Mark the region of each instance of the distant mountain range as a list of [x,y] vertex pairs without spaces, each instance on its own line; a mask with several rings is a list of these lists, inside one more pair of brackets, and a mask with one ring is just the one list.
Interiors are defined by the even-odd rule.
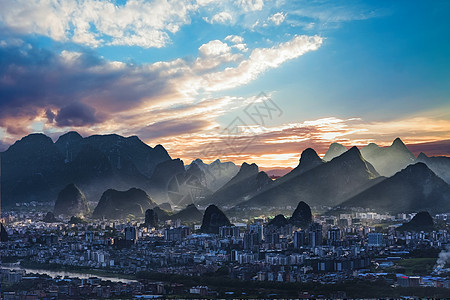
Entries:
[[[296,207],[299,202],[303,201],[314,207],[361,207],[392,212],[426,210],[432,212],[450,212],[450,157],[429,157],[422,153],[416,158],[399,138],[395,139],[390,147],[380,147],[375,144],[370,144],[360,149],[353,147],[349,149],[338,143],[332,143],[322,160],[313,149],[308,148],[302,152],[298,166],[283,176],[273,180],[255,164],[244,163],[239,167],[233,163],[217,160],[207,165],[199,158],[186,165],[179,159],[172,159],[162,145],[150,147],[134,136],[128,138],[117,135],[96,135],[84,138],[75,132],[70,132],[59,137],[55,143],[48,137],[42,134],[31,134],[18,141],[1,154],[2,178],[2,204],[6,206],[19,202],[40,201],[55,201],[60,191],[69,184],[74,184],[82,191],[88,201],[101,203],[106,198],[121,198],[116,192],[134,189],[141,190],[151,202],[141,201],[130,210],[125,204],[116,215],[121,217],[128,214],[141,215],[149,208],[153,208],[162,220],[170,215],[157,207],[157,203],[170,203],[177,210],[186,207],[198,221],[200,215],[192,203],[205,207],[212,204],[224,208],[257,208],[270,207],[279,208]],[[183,219],[191,213],[180,214]],[[107,215],[115,215],[114,210]],[[76,199],[83,197],[74,194]]]
[[333,159],[329,163],[324,163],[312,149],[308,149],[303,152],[298,167],[283,177],[275,181],[273,185],[267,187],[257,195],[238,205],[243,207],[262,206],[289,206],[294,207],[301,201],[306,202],[313,206],[334,206],[353,196],[358,192],[375,183],[379,176],[373,166],[363,159],[357,147],[354,147],[343,154]]
[[[249,199],[236,204],[239,208],[262,207],[294,207],[300,201],[305,201],[313,206],[349,208],[354,207],[360,207],[389,212],[412,212],[420,210],[427,210],[431,212],[450,212],[450,188],[449,184],[450,166],[450,157],[428,157],[422,153],[416,158],[398,137],[389,147],[382,148],[374,144],[370,144],[360,150],[355,147],[349,149],[337,143],[333,143],[322,160],[313,149],[306,149],[301,155],[299,165],[287,174],[253,194]],[[231,200],[242,199],[238,194]],[[235,192],[240,189],[234,186]],[[220,201],[215,204],[221,205]]]
[[[137,136],[125,137],[116,134],[106,135],[95,135],[84,138],[76,132],[69,132],[59,137],[54,144],[51,138],[43,134],[31,134],[16,142],[5,151],[1,153],[1,167],[2,205],[7,206],[12,205],[17,202],[44,201],[55,201],[60,191],[66,186],[73,183],[83,191],[88,201],[98,201],[104,192],[109,189],[126,190],[132,188],[138,188],[144,190],[158,203],[169,202],[183,207],[190,203],[210,194],[231,179],[238,171],[238,167],[230,162],[223,163],[218,160],[208,165],[197,160],[186,169],[182,160],[171,158],[163,146],[158,145],[153,148],[144,143]],[[192,198],[192,186],[201,191]],[[179,191],[179,186],[189,186],[188,191]]]
[[145,144],[135,136],[125,138],[118,135],[96,135],[84,138],[74,131],[63,135],[54,143],[51,138],[42,134],[31,134],[16,142],[1,154],[2,184],[2,204],[7,206],[16,202],[43,201],[55,201],[58,194],[67,184],[74,183],[83,190],[88,200],[98,200],[104,191],[110,188],[125,189],[136,187],[150,190],[149,178],[160,163],[170,160],[170,157],[165,149],[160,145],[153,148]]
[[265,172],[259,172],[259,167],[255,164],[251,164],[243,163],[240,168],[238,173],[233,177],[222,187],[206,199],[199,202],[199,204],[204,205],[213,204],[224,207],[230,207],[240,203],[248,199],[253,195],[272,183],[272,181]]
[[440,178],[423,163],[417,163],[407,167],[393,176],[382,181],[344,202],[339,206],[344,207],[361,207],[393,212],[412,212],[422,210],[427,210],[433,212],[450,212],[450,185]]

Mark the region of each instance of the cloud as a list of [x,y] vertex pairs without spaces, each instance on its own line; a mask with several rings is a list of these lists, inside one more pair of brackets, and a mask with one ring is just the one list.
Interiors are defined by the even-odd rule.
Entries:
[[217,67],[229,62],[234,62],[240,59],[243,55],[232,53],[232,48],[228,44],[218,40],[214,40],[199,46],[199,56],[195,62],[193,67],[195,71],[199,72],[200,71],[210,70]]
[[241,36],[233,35],[229,35],[224,39],[234,44],[232,47],[238,49],[238,50],[243,52],[247,52],[248,50],[246,43],[244,43],[244,38]]
[[417,156],[420,152],[424,152],[425,153],[429,156],[450,156],[450,138],[449,140],[435,141],[431,142],[419,143],[407,144],[408,149],[415,155]]
[[230,22],[234,19],[233,18],[231,14],[227,12],[220,12],[211,17],[210,19],[207,17],[204,18],[205,21],[212,24],[216,23],[223,24]]
[[[100,117],[96,114],[95,109],[81,102],[74,102],[62,107],[54,117],[55,120],[58,126],[63,127],[74,127],[89,126],[98,123],[102,121]],[[46,113],[47,119],[49,116],[48,111],[47,109]]]
[[286,14],[281,13],[283,12],[279,12],[272,15],[268,18],[268,21],[270,21],[274,23],[277,27],[279,25],[285,20]]
[[[267,167],[295,167],[302,151],[310,147],[315,149],[319,155],[323,156],[332,142],[338,142],[348,147],[355,145],[361,147],[373,142],[381,146],[389,146],[396,137],[400,136],[407,145],[409,149],[417,155],[419,150],[429,155],[448,155],[448,146],[450,138],[450,133],[436,127],[422,127],[422,123],[409,123],[409,120],[394,120],[384,122],[384,128],[397,128],[401,124],[406,123],[412,125],[407,132],[397,131],[393,136],[386,129],[386,135],[382,130],[376,134],[370,131],[374,125],[379,126],[380,123],[369,122],[359,118],[344,119],[331,117],[294,123],[290,123],[269,127],[262,127],[254,124],[242,114],[242,120],[248,125],[242,125],[238,133],[229,135],[224,126],[205,132],[193,133],[160,139],[171,154],[186,161],[190,161],[196,158],[201,158],[207,162],[212,161],[218,158],[225,160],[231,160],[238,164],[245,162],[254,162]],[[427,123],[449,123],[445,120],[428,118],[421,121]],[[429,143],[420,143],[422,136],[432,138]]]
[[218,40],[214,40],[200,46],[199,48],[199,52],[200,56],[205,57],[212,56],[216,56],[224,54],[231,52],[231,48],[225,43]]
[[[215,113],[198,118],[207,121],[201,124],[212,124],[211,117],[226,113],[225,106],[231,107],[236,98],[224,97],[217,99],[211,98],[210,91],[221,91],[246,84],[271,68],[277,68],[283,63],[320,47],[323,38],[317,37],[296,36],[290,41],[268,48],[258,48],[247,54],[224,41],[216,40],[200,45],[197,59],[180,59],[137,65],[105,60],[89,50],[81,48],[76,51],[63,51],[56,53],[25,43],[8,43],[0,48],[0,127],[5,129],[10,139],[40,129],[49,132],[74,127],[80,130],[103,132],[132,132],[148,125],[148,120],[155,116],[153,112],[167,110],[163,119],[161,114],[153,122],[166,121],[171,109],[178,110],[180,114],[194,117],[196,109],[186,103],[193,103],[205,111],[203,104],[208,103],[214,107],[219,107]],[[238,43],[244,41],[241,37],[234,36],[228,39]]]
[[205,75],[203,79],[205,90],[210,91],[214,91],[227,89],[245,84],[253,80],[261,74],[269,69],[276,68],[288,60],[294,59],[310,51],[317,50],[323,42],[323,38],[316,36],[295,36],[292,40],[278,45],[271,48],[262,48],[253,50],[248,59],[241,61],[237,67],[231,68],[227,68],[222,71]]
[[95,47],[106,44],[117,45],[133,45],[146,48],[153,47],[163,47],[170,41],[169,35],[177,32],[180,27],[190,22],[190,14],[197,10],[198,6],[189,1],[146,1],[140,0],[128,1],[123,5],[116,5],[114,0],[97,1],[93,0],[40,1],[36,0],[20,0],[16,1],[1,1],[0,22],[14,30],[26,34],[37,34],[49,37],[57,41],[66,41],[70,40],[76,43]]
[[158,138],[158,139],[170,136],[170,137],[177,136],[181,134],[189,134],[200,131],[211,124],[206,120],[200,119],[184,119],[176,118],[178,119],[173,119],[154,123],[145,127],[140,129],[136,134],[142,139],[149,140],[153,139]]
[[237,2],[240,7],[244,9],[244,11],[258,11],[263,9],[264,5],[264,1],[262,0],[238,0]]
[[348,5],[332,1],[318,1],[316,2],[312,2],[307,5],[302,5],[294,6],[289,9],[289,24],[292,26],[299,26],[306,30],[310,30],[314,28],[321,29],[335,28],[340,26],[340,23],[363,20],[380,17],[391,13],[385,8],[381,8],[381,4],[377,9],[377,5],[368,5],[363,2],[355,3]]

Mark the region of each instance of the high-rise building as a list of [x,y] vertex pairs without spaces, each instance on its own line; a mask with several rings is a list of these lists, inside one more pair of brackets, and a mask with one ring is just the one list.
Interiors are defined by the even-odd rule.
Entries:
[[322,245],[322,238],[323,240],[322,233],[322,225],[318,223],[312,223],[309,227],[308,229],[309,233],[309,246],[313,248],[318,246]]
[[260,242],[259,238],[259,234],[257,232],[249,231],[251,232],[246,232],[244,235],[244,239],[243,241],[245,250],[251,250],[258,246]]
[[307,245],[307,236],[305,231],[304,230],[294,231],[294,248],[299,248],[303,247]]
[[181,226],[181,227],[166,229],[165,232],[165,240],[170,241],[181,241],[189,235],[191,234],[191,230],[190,227],[186,226]]
[[383,246],[383,238],[382,233],[368,233],[368,246],[371,247],[378,247]]
[[254,225],[250,225],[250,231],[258,234],[258,239],[260,243],[263,239],[264,235],[263,228],[264,228],[262,224],[252,224]]
[[128,241],[137,241],[138,238],[137,235],[136,227],[126,227],[125,230],[125,240]]
[[335,227],[328,230],[328,243],[332,245],[333,245],[340,241],[341,240],[341,236],[340,229]]
[[239,227],[235,226],[223,226],[219,227],[219,235],[221,238],[232,237],[239,237],[240,233],[239,232]]

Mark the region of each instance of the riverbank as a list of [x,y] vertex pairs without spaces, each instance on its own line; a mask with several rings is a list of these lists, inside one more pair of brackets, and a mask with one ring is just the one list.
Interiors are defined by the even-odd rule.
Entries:
[[126,283],[131,282],[136,282],[136,276],[116,273],[110,272],[103,270],[80,268],[72,267],[69,269],[59,265],[59,267],[52,265],[50,268],[48,264],[43,264],[35,263],[31,264],[25,263],[26,264],[19,263],[21,264],[4,264],[0,267],[3,269],[16,270],[22,270],[28,273],[32,273],[45,274],[53,278],[60,276],[63,277],[67,276],[72,277],[76,277],[80,278],[85,279],[92,277],[97,277],[105,281],[122,282]]

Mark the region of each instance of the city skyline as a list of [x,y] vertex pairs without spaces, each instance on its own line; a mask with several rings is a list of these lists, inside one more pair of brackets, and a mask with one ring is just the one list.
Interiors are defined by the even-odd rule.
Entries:
[[[371,142],[388,147],[397,136],[417,155],[421,150],[430,155],[450,155],[449,59],[450,45],[449,2],[383,3],[372,1],[357,1],[350,4],[337,4],[331,1],[304,1],[292,3],[281,1],[241,1],[224,2],[208,1],[67,1],[63,2],[3,1],[0,16],[0,152],[25,134],[42,132],[54,138],[72,129],[84,135],[116,133],[127,136],[136,135],[151,146],[162,144],[173,157],[180,157],[187,163],[196,158],[231,160],[238,164],[247,161],[266,167],[295,167],[302,150],[310,146],[323,156],[330,143],[339,142],[346,146],[363,146]],[[248,109],[262,93],[276,105],[276,112],[263,120],[251,117]],[[230,127],[235,129],[230,147]]]

